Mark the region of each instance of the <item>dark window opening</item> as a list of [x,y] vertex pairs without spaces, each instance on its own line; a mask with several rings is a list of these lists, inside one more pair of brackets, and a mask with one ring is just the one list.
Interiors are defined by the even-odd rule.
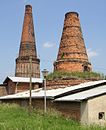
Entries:
[[91,69],[87,66],[83,66],[83,72],[89,72],[90,70]]
[[87,72],[88,71],[88,67],[86,66],[84,66],[84,72]]
[[105,113],[103,112],[99,112],[98,117],[98,119],[105,119]]

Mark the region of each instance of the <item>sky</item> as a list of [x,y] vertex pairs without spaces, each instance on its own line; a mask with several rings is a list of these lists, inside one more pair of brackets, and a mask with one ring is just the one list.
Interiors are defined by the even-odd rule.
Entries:
[[85,43],[88,53],[89,57],[89,61],[92,63],[93,71],[94,71],[106,74],[106,62],[105,58],[106,54],[106,0],[10,0],[0,0],[0,84],[4,81],[7,76],[14,76],[15,72],[15,59],[16,59],[18,55],[21,37],[23,21],[24,17],[25,5],[27,4],[31,4],[33,9],[33,16],[35,33],[36,41],[36,45],[38,57],[40,58],[40,66],[41,70],[46,69],[50,72],[54,71],[53,70],[53,64],[56,59],[60,42],[61,37],[63,28],[64,20],[65,13],[72,11],[78,12],[79,14],[81,26]]

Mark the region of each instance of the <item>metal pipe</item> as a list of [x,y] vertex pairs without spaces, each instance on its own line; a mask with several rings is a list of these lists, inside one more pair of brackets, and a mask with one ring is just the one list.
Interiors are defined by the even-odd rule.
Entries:
[[44,113],[48,112],[47,111],[47,107],[46,98],[46,78],[44,78]]

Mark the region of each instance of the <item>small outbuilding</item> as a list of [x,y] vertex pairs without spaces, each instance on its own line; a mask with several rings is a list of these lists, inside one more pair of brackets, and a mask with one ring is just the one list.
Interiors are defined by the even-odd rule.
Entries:
[[[61,105],[65,107],[61,107],[60,112],[61,110],[61,109],[65,109],[65,113],[66,111],[68,116],[69,114],[69,117],[77,120],[81,121],[82,124],[94,124],[94,123],[102,125],[102,124],[106,124],[106,85],[105,85],[98,87],[84,91],[80,92],[70,95],[55,99],[55,101],[58,105],[62,106]],[[64,114],[64,111],[63,112]]]
[[[30,77],[29,79],[29,77],[12,77],[9,76],[4,80],[3,84],[5,84],[6,88],[7,94],[13,94],[24,91],[29,90]],[[43,79],[39,78],[32,78],[32,82],[31,80],[32,84],[32,90],[42,87]]]

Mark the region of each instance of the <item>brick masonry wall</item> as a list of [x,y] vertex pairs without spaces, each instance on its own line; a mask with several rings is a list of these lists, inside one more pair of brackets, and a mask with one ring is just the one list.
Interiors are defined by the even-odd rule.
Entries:
[[[63,116],[69,118],[80,121],[80,103],[76,102],[53,102],[53,100],[47,99],[47,109],[51,110],[54,109],[61,113]],[[22,99],[14,99],[2,100],[2,103],[14,103],[19,104],[19,105],[24,107],[28,107],[29,103],[29,99],[25,99],[26,98]],[[43,98],[41,99],[32,99],[32,106],[36,109],[40,109],[44,110],[44,100]]]
[[14,94],[16,89],[16,87],[15,83],[13,83],[10,79],[9,81],[6,88],[7,92],[7,94]]
[[71,79],[62,79],[52,80],[48,80],[47,83],[47,89],[53,89],[58,88],[62,88],[75,85],[86,82],[98,80],[96,79],[73,79],[69,78]]
[[[27,59],[23,59],[17,58],[16,61],[16,76],[18,77],[22,76],[20,77],[30,77],[30,65],[29,58]],[[40,76],[40,68],[39,63],[40,63],[39,59],[32,58],[32,77],[39,78]]]
[[[29,83],[17,83],[17,84],[13,82],[10,80],[9,79],[8,84],[6,88],[7,90],[7,94],[14,94],[20,92],[26,91],[29,90]],[[41,86],[38,84],[32,84],[32,90],[35,89],[39,88]]]
[[68,118],[74,119],[75,120],[80,121],[80,103],[78,102],[54,102],[55,109],[60,112],[61,112],[62,115]]
[[8,95],[7,94],[6,87],[4,86],[0,86],[0,96]]
[[[55,70],[67,72],[67,71],[70,72],[68,71],[73,72],[79,71],[80,72],[84,72],[84,69],[83,62],[79,62],[77,61],[78,62],[72,61],[70,60],[70,63],[69,60],[67,61],[62,61],[56,62],[56,67],[55,65],[56,69]],[[88,67],[91,71],[91,66],[92,65],[88,64]]]

